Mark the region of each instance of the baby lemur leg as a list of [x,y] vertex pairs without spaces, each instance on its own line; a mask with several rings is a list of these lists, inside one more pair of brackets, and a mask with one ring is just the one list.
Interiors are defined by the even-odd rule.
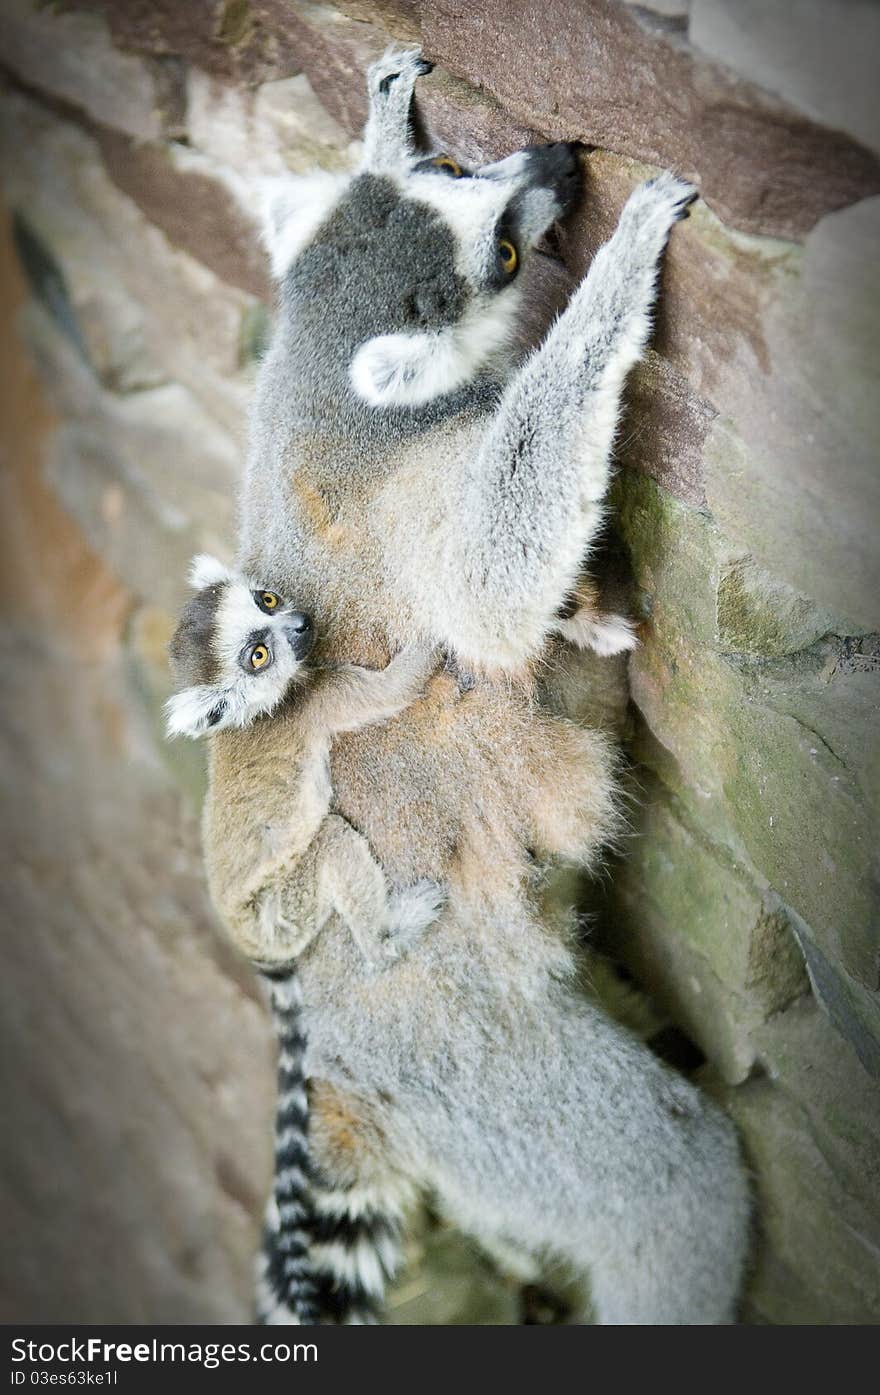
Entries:
[[[374,967],[393,958],[436,919],[443,898],[436,883],[426,881],[390,893],[384,872],[374,857],[365,839],[341,817],[329,814],[322,825],[311,849],[318,900],[316,923],[319,929],[334,910],[347,924],[367,963]],[[285,895],[284,910],[289,917],[295,914],[294,900],[300,881],[298,876],[297,886]]]
[[690,186],[669,175],[663,175],[637,188],[628,200],[613,238],[599,250],[586,277],[540,347],[511,380],[481,447],[465,465],[460,504],[444,539],[443,610],[435,617],[451,647],[468,661],[511,666],[539,650],[562,601],[575,584],[584,554],[601,520],[624,378],[644,349],[649,332],[660,258],[672,227],[696,195]]
[[523,758],[528,762],[530,799],[523,801],[528,828],[527,836],[530,849],[542,860],[554,858],[590,869],[603,849],[620,834],[624,823],[617,798],[617,784],[613,777],[618,758],[615,747],[602,732],[581,728],[563,717],[537,717],[523,747]]
[[414,87],[418,77],[431,71],[432,65],[423,60],[417,51],[394,52],[390,50],[368,70],[369,114],[364,137],[364,150],[361,168],[376,173],[397,168],[415,157],[410,116]]
[[382,1126],[369,1103],[344,1093],[327,1081],[315,1079],[309,1083],[312,1171],[313,1240],[308,1257],[317,1287],[317,1301],[320,1321],[341,1324],[376,1323],[381,1313],[386,1285],[401,1266],[401,1234],[404,1211],[414,1197],[411,1185],[394,1167]]

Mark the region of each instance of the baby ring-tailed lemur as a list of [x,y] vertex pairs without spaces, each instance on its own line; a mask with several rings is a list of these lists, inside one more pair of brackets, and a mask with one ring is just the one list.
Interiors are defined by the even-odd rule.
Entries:
[[[441,645],[476,682],[461,686],[449,671],[433,674],[422,697],[387,722],[339,736],[330,751],[334,809],[362,834],[392,882],[442,881],[448,897],[438,920],[380,975],[370,974],[339,916],[301,954],[315,1204],[326,1230],[310,1252],[323,1317],[362,1321],[379,1310],[402,1212],[413,1193],[430,1191],[441,1209],[529,1280],[549,1256],[587,1276],[600,1322],[724,1322],[733,1319],[747,1245],[749,1196],[733,1127],[724,1114],[577,991],[569,922],[540,901],[534,866],[559,847],[588,864],[614,824],[613,752],[597,732],[548,724],[535,688],[546,640],[569,600],[602,515],[623,382],[647,342],[662,250],[695,191],[668,174],[635,188],[616,228],[538,349],[523,359],[511,347],[537,241],[573,205],[581,184],[577,152],[567,144],[531,148],[475,170],[415,149],[408,117],[415,82],[426,65],[414,54],[389,55],[369,73],[370,112],[360,170],[284,180],[268,196],[266,237],[280,292],[274,340],[261,365],[241,512],[239,563],[246,576],[270,577],[309,612],[324,616],[317,656],[380,665],[406,644]],[[289,779],[282,727],[274,721],[244,730],[216,768],[208,799],[206,857],[215,884],[234,866],[263,782]],[[260,922],[239,929],[259,958]]]
[[[319,1313],[308,1263],[309,1244],[317,1233],[309,1202],[308,1111],[303,1064],[302,1000],[295,960],[334,911],[344,919],[368,964],[388,960],[435,919],[443,895],[432,881],[392,891],[362,836],[330,810],[329,747],[337,733],[391,717],[416,697],[433,664],[433,655],[406,650],[380,672],[344,665],[306,675],[305,662],[315,640],[312,620],[269,586],[253,586],[212,557],[196,557],[189,577],[196,592],[182,611],[169,651],[179,689],[167,703],[168,734],[197,737],[210,733],[214,741],[235,742],[235,734],[270,716],[285,736],[283,777],[256,781],[237,848],[235,875],[212,889],[217,907],[239,945],[248,951],[267,985],[279,1047],[274,1179],[259,1265],[258,1306],[262,1320],[308,1322]],[[258,936],[247,939],[252,924]]]

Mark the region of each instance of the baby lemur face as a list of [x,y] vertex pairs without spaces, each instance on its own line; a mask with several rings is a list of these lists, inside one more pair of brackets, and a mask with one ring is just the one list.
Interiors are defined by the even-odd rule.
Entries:
[[166,705],[168,734],[194,737],[231,728],[242,728],[277,709],[294,682],[302,681],[304,662],[315,640],[311,619],[273,589],[255,587],[212,557],[202,555],[194,559],[189,579],[195,593],[184,608],[168,650],[179,689]]

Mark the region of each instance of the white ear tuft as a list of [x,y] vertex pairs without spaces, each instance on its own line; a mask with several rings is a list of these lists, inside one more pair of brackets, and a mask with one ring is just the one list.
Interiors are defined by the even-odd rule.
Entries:
[[350,367],[350,377],[355,393],[373,407],[418,406],[454,391],[474,379],[479,370],[510,338],[517,310],[517,301],[501,293],[488,305],[477,302],[465,313],[459,322],[436,331],[382,335],[367,341],[357,350]]
[[261,179],[257,183],[261,217],[263,242],[269,252],[271,272],[276,281],[282,279],[295,258],[312,238],[342,195],[350,179],[348,175],[318,170],[307,175],[289,175]]
[[165,704],[166,730],[168,737],[185,736],[196,739],[212,731],[219,730],[230,723],[223,720],[227,715],[228,707],[223,693],[214,685],[198,685],[174,694]]
[[234,575],[230,568],[218,559],[209,554],[199,554],[191,561],[188,577],[189,584],[193,589],[200,590],[217,583],[232,580]]
[[363,344],[356,353],[350,367],[350,378],[356,394],[372,406],[415,405],[426,402],[439,394],[435,385],[449,377],[448,344],[444,344],[443,334],[391,334],[376,337]]

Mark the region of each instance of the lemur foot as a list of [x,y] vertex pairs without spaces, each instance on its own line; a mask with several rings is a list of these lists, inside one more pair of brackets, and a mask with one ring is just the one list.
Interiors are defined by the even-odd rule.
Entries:
[[389,931],[382,948],[389,959],[394,959],[407,952],[436,920],[443,908],[447,896],[441,884],[425,877],[410,886],[393,891],[389,898]]
[[378,96],[389,97],[394,89],[394,97],[403,99],[408,107],[417,78],[432,72],[433,65],[422,58],[419,49],[396,51],[391,46],[367,71],[368,90],[371,98]]
[[611,657],[635,649],[639,642],[634,623],[622,616],[611,613],[596,614],[584,608],[566,619],[559,619],[554,626],[556,632],[579,647],[591,649],[600,656]]

